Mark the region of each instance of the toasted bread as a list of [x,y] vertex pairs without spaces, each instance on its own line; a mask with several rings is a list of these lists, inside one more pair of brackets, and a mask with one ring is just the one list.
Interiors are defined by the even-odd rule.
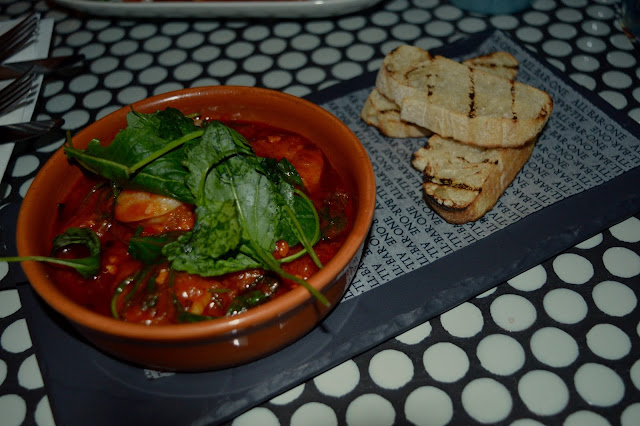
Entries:
[[442,136],[480,147],[516,147],[523,146],[532,141],[545,125],[553,108],[553,102],[548,94],[531,86],[482,71],[440,56],[432,56],[426,51],[410,46],[400,46],[386,56],[377,77],[376,87],[381,94],[400,106],[401,119],[416,124]]
[[[411,138],[428,136],[433,133],[425,128],[401,119],[400,114],[400,107],[394,102],[382,95],[375,87],[365,102],[360,117],[368,124],[378,128],[382,134],[395,138]],[[465,60],[463,64],[510,79],[515,79],[518,71],[518,61],[514,56],[506,52],[499,51]],[[420,54],[419,48],[414,48],[415,57],[419,60],[423,60],[428,57],[428,52],[424,51]]]
[[461,224],[480,219],[487,212],[493,208],[497,201],[530,157],[535,144],[533,141],[519,148],[480,148],[461,143],[433,134],[425,148],[420,149],[413,155],[412,162],[413,167],[423,172],[423,186],[425,198],[430,207],[449,223]]
[[374,88],[366,100],[361,113],[361,118],[368,124],[377,128],[383,135],[394,138],[408,138],[425,137],[430,136],[432,132],[420,126],[405,121],[400,118],[400,107],[392,101],[380,94],[378,90]]

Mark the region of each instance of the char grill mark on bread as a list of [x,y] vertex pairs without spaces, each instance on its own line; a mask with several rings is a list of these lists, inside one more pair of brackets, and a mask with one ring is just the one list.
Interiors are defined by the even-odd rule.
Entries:
[[475,107],[475,86],[473,76],[473,69],[469,68],[469,78],[470,82],[469,99],[470,101],[469,106],[470,104],[469,113],[469,118],[474,118],[476,114]]

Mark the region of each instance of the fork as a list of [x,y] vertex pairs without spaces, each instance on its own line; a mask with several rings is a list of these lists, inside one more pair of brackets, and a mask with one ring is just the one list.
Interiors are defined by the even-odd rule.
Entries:
[[0,90],[0,115],[3,115],[15,109],[24,99],[24,97],[28,95],[32,88],[36,76],[31,69],[4,88]]
[[2,46],[2,51],[0,51],[0,63],[24,48],[35,36],[38,25],[38,17],[36,13],[32,12],[11,29],[0,36],[0,46]]

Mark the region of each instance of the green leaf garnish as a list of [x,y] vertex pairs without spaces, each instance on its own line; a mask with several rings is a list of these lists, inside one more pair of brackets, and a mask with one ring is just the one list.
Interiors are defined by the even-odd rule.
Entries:
[[[40,256],[6,257],[0,259],[0,261],[12,262],[31,261],[37,261],[44,262],[66,266],[73,268],[82,276],[86,278],[96,275],[99,271],[100,267],[100,243],[94,232],[87,228],[77,228],[73,227],[67,229],[64,233],[59,235],[54,238],[53,242],[52,257]],[[89,256],[83,258],[73,259],[64,259],[53,257],[54,253],[68,246],[77,244],[85,246],[89,252]]]

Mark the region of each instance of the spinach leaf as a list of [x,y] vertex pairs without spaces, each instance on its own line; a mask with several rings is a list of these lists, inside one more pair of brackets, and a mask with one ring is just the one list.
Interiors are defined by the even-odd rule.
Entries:
[[[38,261],[72,267],[83,277],[87,278],[97,274],[100,268],[100,243],[94,232],[87,228],[78,228],[72,227],[67,229],[64,233],[54,237],[51,257],[41,256],[8,257],[0,258],[0,261],[12,262],[21,261]],[[53,257],[54,253],[68,246],[77,244],[84,245],[88,250],[89,254],[86,258],[70,259],[64,259]]]
[[116,183],[118,186],[144,190],[172,197],[185,202],[193,202],[192,196],[184,183],[188,173],[183,164],[185,159],[183,149],[174,149],[200,136],[203,131],[174,108],[150,114],[141,114],[131,111],[127,116],[127,127],[119,132],[109,146],[102,146],[99,140],[92,139],[85,150],[78,149],[69,144],[65,145],[64,149],[67,156],[77,160],[83,167]]
[[138,228],[136,232],[131,238],[129,242],[128,251],[132,258],[141,261],[146,264],[153,264],[161,262],[165,259],[163,252],[164,246],[174,241],[178,238],[179,234],[174,232],[165,234],[141,237],[140,234],[143,228]]

